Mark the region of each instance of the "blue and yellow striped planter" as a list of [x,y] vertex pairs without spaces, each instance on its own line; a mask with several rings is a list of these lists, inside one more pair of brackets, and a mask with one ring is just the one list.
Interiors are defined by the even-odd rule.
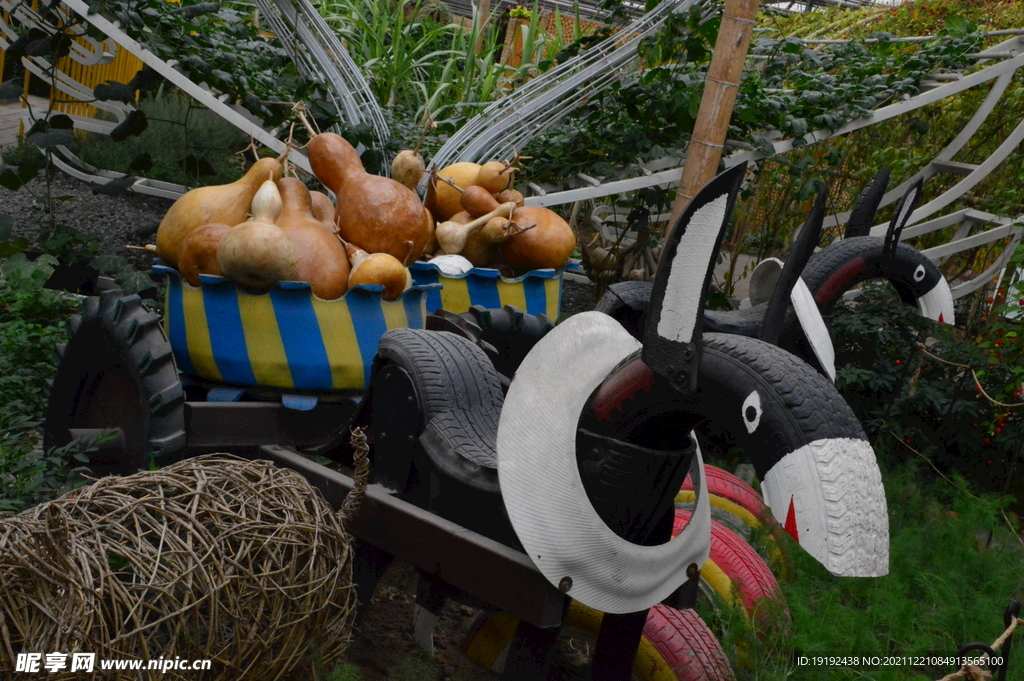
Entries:
[[313,295],[308,284],[301,282],[281,282],[264,294],[255,295],[246,292],[224,277],[200,275],[201,287],[192,287],[173,269],[158,263],[152,270],[168,279],[164,324],[178,367],[184,374],[219,383],[316,392],[366,388],[381,335],[393,328],[424,328],[428,295],[441,286],[415,286],[394,302],[385,301],[380,297],[381,286],[355,286],[339,299],[327,302]]
[[506,305],[513,305],[529,314],[543,314],[554,320],[558,319],[560,310],[562,274],[564,270],[545,269],[532,271],[521,277],[510,279],[502,277],[497,269],[483,268],[474,268],[464,275],[456,276],[442,274],[437,266],[427,262],[415,262],[409,267],[415,285],[443,284],[443,288],[430,291],[427,295],[426,305],[429,313],[441,308],[456,313],[466,312],[474,305],[481,305],[488,308],[500,308]]

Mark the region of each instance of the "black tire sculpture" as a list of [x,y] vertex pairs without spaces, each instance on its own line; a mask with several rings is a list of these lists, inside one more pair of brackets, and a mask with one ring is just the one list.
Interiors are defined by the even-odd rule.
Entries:
[[835,242],[818,252],[809,262],[802,275],[824,316],[830,313],[846,291],[867,280],[884,279],[891,283],[904,303],[916,307],[922,315],[940,322],[951,323],[951,296],[945,278],[932,261],[915,249],[903,243],[897,244],[891,255],[886,254],[884,238],[867,236]]
[[[832,384],[808,365],[782,349],[755,339],[725,334],[704,334],[697,395],[687,405],[674,400],[672,390],[661,382],[637,359],[624,365],[595,395],[590,409],[600,417],[612,419],[628,433],[631,424],[644,423],[648,429],[677,427],[679,411],[696,411],[707,417],[697,428],[716,451],[743,450],[760,478],[768,507],[800,545],[834,573],[867,576],[887,573],[888,566],[887,521],[884,492],[871,447],[858,420]],[[878,545],[863,541],[857,549],[840,538],[856,524],[866,539],[877,532]],[[843,481],[858,481],[857,485],[840,492],[837,486]]]
[[153,457],[163,465],[170,462],[183,451],[185,444],[184,394],[168,341],[160,324],[160,316],[144,306],[138,295],[125,296],[121,290],[115,289],[84,300],[81,315],[74,315],[67,321],[68,343],[58,347],[59,366],[51,387],[44,430],[44,449],[61,446],[81,437],[106,433],[110,439],[88,455],[92,475],[131,474],[148,467]]

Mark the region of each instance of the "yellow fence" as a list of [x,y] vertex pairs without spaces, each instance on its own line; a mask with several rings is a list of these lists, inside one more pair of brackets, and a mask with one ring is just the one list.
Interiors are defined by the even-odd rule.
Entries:
[[[64,57],[58,60],[56,68],[66,76],[82,85],[87,90],[91,90],[98,85],[107,81],[115,81],[127,84],[143,66],[142,62],[128,51],[117,48],[114,57],[110,62],[85,65],[70,57]],[[94,117],[98,110],[92,105],[78,101],[70,101],[69,95],[51,87],[50,98],[54,110],[71,115],[86,117]],[[26,73],[24,88],[25,95],[29,95],[30,83],[30,75]],[[2,73],[5,62],[5,51],[0,49],[0,73]],[[84,41],[78,40],[81,45],[88,46]]]
[[[104,64],[84,65],[67,56],[57,61],[57,68],[63,73],[89,90],[107,81],[114,81],[127,84],[143,66],[143,62],[126,50],[117,49],[113,60]],[[86,117],[94,117],[98,110],[91,105],[79,102],[68,102],[65,94],[58,91],[51,91],[51,101],[55,110],[71,115]]]

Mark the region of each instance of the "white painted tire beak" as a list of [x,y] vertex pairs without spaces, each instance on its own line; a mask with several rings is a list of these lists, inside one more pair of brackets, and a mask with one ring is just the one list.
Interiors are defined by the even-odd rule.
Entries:
[[829,438],[815,441],[787,454],[769,470],[762,483],[763,495],[773,514],[806,551],[820,562],[834,575],[853,577],[879,577],[889,573],[888,515],[883,485],[872,447],[866,440],[847,438]]
[[950,289],[945,277],[940,277],[935,286],[922,296],[917,298],[917,307],[921,315],[938,322],[953,325],[955,321],[954,304]]

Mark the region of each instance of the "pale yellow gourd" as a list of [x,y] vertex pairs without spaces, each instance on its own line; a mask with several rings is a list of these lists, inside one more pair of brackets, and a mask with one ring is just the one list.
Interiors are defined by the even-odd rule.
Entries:
[[278,188],[273,180],[266,180],[254,196],[251,206],[252,218],[233,227],[221,240],[217,250],[217,261],[224,275],[240,284],[262,291],[268,290],[277,281],[298,280],[298,261],[296,249],[285,231],[274,223],[281,211],[282,201]]

